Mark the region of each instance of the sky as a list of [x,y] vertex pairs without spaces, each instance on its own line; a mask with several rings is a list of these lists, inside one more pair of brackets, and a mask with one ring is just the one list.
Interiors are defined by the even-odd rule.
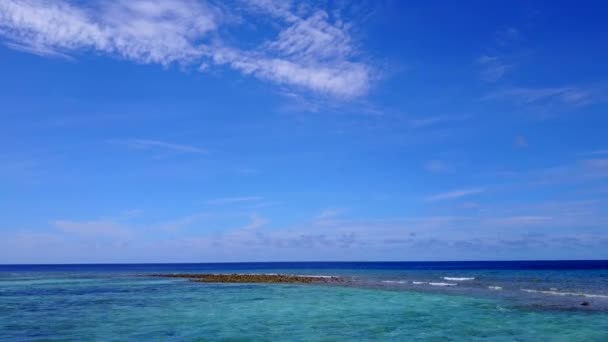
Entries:
[[603,1],[464,1],[327,1],[298,2],[265,0],[215,1],[179,0],[2,0],[0,8],[0,263],[94,263],[262,261],[608,259],[608,22],[608,7]]

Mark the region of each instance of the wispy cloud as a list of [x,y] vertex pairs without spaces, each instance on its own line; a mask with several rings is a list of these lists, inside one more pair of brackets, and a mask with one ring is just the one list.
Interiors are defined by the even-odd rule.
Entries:
[[207,154],[208,152],[206,149],[190,145],[180,144],[156,140],[142,139],[129,139],[122,141],[112,141],[115,143],[121,143],[132,148],[139,149],[157,149],[188,153]]
[[160,223],[151,227],[159,230],[167,232],[175,232],[183,228],[191,225],[202,220],[211,216],[209,213],[197,213],[191,214],[186,216],[177,218],[170,221]]
[[595,159],[588,159],[583,161],[581,165],[587,176],[593,178],[601,178],[608,177],[608,158],[597,158]]
[[519,227],[535,225],[542,224],[546,224],[555,218],[548,216],[522,215],[519,216],[510,216],[487,219],[483,222],[488,225],[498,226],[502,227],[506,226],[511,227]]
[[142,232],[146,232],[150,233],[151,231],[172,233],[206,219],[210,218],[213,215],[205,212],[195,213],[180,217],[167,221],[143,224],[137,224],[137,219],[142,217],[142,212],[138,211],[134,215],[130,210],[116,217],[110,217],[88,220],[80,220],[64,219],[54,220],[49,222],[50,226],[65,234],[93,240],[102,238],[125,239],[141,236]]
[[511,177],[517,178],[524,184],[535,186],[544,186],[560,184],[562,185],[567,184],[593,184],[608,178],[608,158],[588,158],[580,159],[557,165],[542,168],[519,172],[509,173]]
[[129,229],[113,221],[104,220],[84,221],[60,220],[56,220],[49,223],[55,228],[65,233],[72,234],[85,238],[98,238],[102,237],[117,238],[127,238],[132,236],[133,232]]
[[513,64],[505,61],[504,57],[496,56],[483,55],[477,61],[481,68],[481,73],[480,75],[482,80],[488,82],[495,82],[501,79],[509,70],[514,68],[516,66]]
[[543,169],[532,172],[538,178],[538,182],[543,184],[558,183],[567,183],[585,181],[608,177],[608,158],[594,158],[579,160],[573,163],[565,164],[550,168]]
[[496,32],[494,40],[487,52],[477,59],[477,63],[481,69],[480,74],[481,80],[488,82],[496,82],[503,78],[508,72],[517,67],[516,58],[513,57],[513,50],[516,49],[517,42],[521,40],[521,34],[519,30],[513,27],[506,27]]
[[337,218],[348,211],[346,208],[334,208],[332,209],[328,209],[324,210],[318,215],[314,218],[318,221],[331,220]]
[[200,2],[188,0],[172,0],[149,1],[145,0],[102,2],[92,2],[85,6],[79,7],[72,3],[60,0],[52,1],[37,1],[7,0],[0,3],[0,33],[13,43],[44,55],[50,52],[65,54],[82,51],[92,51],[116,56],[141,63],[155,63],[166,65],[175,62],[189,62],[201,54],[192,42],[205,38],[216,29],[221,16],[217,10]]
[[[507,253],[515,248],[554,248],[561,250],[583,247],[589,257],[605,251],[608,244],[608,238],[602,228],[606,226],[605,201],[576,200],[545,202],[526,201],[515,206],[500,204],[494,207],[489,203],[489,210],[467,214],[459,210],[459,215],[353,219],[343,215],[335,217],[330,209],[326,215],[332,219],[320,220],[315,216],[287,225],[264,229],[270,219],[256,213],[249,214],[244,222],[236,223],[230,217],[225,223],[234,228],[217,232],[198,228],[194,223],[209,216],[202,213],[189,215],[169,222],[139,221],[110,219],[88,220],[59,220],[50,222],[52,229],[46,233],[27,231],[0,231],[0,258],[14,262],[121,262],[137,260],[144,262],[159,261],[185,261],[299,260],[323,257],[327,259],[355,259],[363,254],[369,259],[380,258],[384,260],[390,258],[403,259],[405,249],[407,258],[433,259],[451,257],[457,258],[470,252],[479,253],[477,257]],[[175,225],[194,228],[173,235]]]
[[567,87],[528,88],[522,87],[505,89],[493,92],[482,98],[484,100],[504,100],[511,101],[517,104],[525,105],[534,104],[545,104],[580,105],[592,104],[595,100],[590,90],[572,86]]
[[586,152],[580,153],[580,155],[586,155],[590,156],[599,155],[607,155],[608,153],[608,149],[600,149],[602,150],[597,150]]
[[206,204],[215,205],[231,204],[249,202],[257,202],[263,200],[263,197],[257,196],[241,196],[239,197],[234,197],[220,198],[208,200],[205,202]]
[[425,169],[430,172],[435,173],[441,173],[447,171],[448,167],[447,166],[443,161],[434,159],[436,160],[431,160],[427,162],[424,166]]
[[522,32],[518,28],[511,26],[507,26],[509,27],[504,27],[496,32],[495,37],[495,42],[497,46],[501,46],[510,45],[516,41],[522,39]]
[[245,230],[250,231],[255,230],[264,226],[270,222],[266,219],[255,213],[249,216],[250,221],[248,224],[241,228],[241,230]]
[[[245,1],[245,6],[236,6],[231,13],[223,5],[191,0],[166,0],[94,1],[84,5],[64,0],[7,0],[0,2],[0,33],[9,47],[45,56],[67,56],[89,52],[125,59],[138,63],[153,63],[165,66],[175,63],[194,66],[203,71],[213,65],[228,66],[245,74],[286,86],[308,90],[318,94],[345,99],[361,96],[367,92],[374,77],[374,69],[359,57],[361,53],[348,32],[353,27],[333,11],[299,6],[287,2],[273,1]],[[254,49],[227,45],[222,37],[224,30],[249,19],[248,24],[260,25],[260,16],[271,20],[270,32],[278,30],[276,37],[268,39]]]
[[425,117],[415,118],[408,120],[409,126],[416,128],[422,128],[431,126],[438,125],[450,122],[463,121],[468,119],[472,116],[468,115],[438,115],[436,116],[431,116]]
[[485,192],[485,189],[481,188],[473,188],[469,189],[458,190],[442,193],[427,197],[427,201],[436,201],[456,199],[473,195],[478,194]]
[[525,137],[521,135],[516,137],[514,142],[514,146],[518,148],[524,148],[528,146],[528,142],[526,138]]

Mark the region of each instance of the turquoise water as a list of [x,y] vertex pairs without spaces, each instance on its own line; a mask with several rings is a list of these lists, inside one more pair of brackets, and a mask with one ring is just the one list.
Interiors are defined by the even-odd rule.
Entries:
[[[0,269],[0,340],[14,341],[33,340],[83,341],[87,340],[208,341],[401,341],[409,340],[442,341],[540,341],[608,341],[608,312],[600,306],[603,297],[572,297],[590,299],[592,305],[599,305],[599,309],[590,309],[574,306],[537,306],[538,294],[521,291],[521,299],[509,295],[488,295],[500,291],[478,292],[479,284],[462,286],[457,293],[439,286],[433,290],[398,287],[414,277],[435,279],[447,270],[361,269],[357,268],[311,269],[291,269],[281,266],[281,270],[297,274],[349,274],[355,279],[346,286],[321,285],[231,284],[202,284],[180,279],[163,279],[147,277],[148,270],[65,270],[55,271]],[[596,294],[606,285],[606,273],[601,270],[556,271],[557,281],[564,282],[564,276],[576,278],[586,273],[592,275],[589,282]],[[521,270],[452,270],[451,273],[474,275],[477,279],[493,273],[501,276],[526,274]],[[527,272],[543,275],[545,281],[551,281],[551,270],[536,270]],[[567,296],[539,294],[549,298]],[[163,272],[171,268],[164,265]],[[527,288],[534,284],[522,284]],[[249,274],[257,270],[248,269]]]

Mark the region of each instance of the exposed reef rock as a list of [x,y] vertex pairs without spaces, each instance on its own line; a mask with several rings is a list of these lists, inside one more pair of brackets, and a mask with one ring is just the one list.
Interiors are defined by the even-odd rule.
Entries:
[[216,283],[331,283],[341,282],[345,281],[341,277],[325,276],[288,275],[284,274],[152,274],[151,276],[157,277],[176,278],[184,278],[195,282]]

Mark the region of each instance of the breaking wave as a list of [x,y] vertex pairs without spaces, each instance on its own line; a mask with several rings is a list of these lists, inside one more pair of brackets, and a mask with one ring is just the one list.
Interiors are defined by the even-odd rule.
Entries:
[[551,295],[568,296],[579,296],[591,298],[608,298],[608,295],[592,294],[587,293],[571,292],[562,292],[551,290],[541,290],[525,289],[521,289],[521,291],[532,293],[538,293]]

